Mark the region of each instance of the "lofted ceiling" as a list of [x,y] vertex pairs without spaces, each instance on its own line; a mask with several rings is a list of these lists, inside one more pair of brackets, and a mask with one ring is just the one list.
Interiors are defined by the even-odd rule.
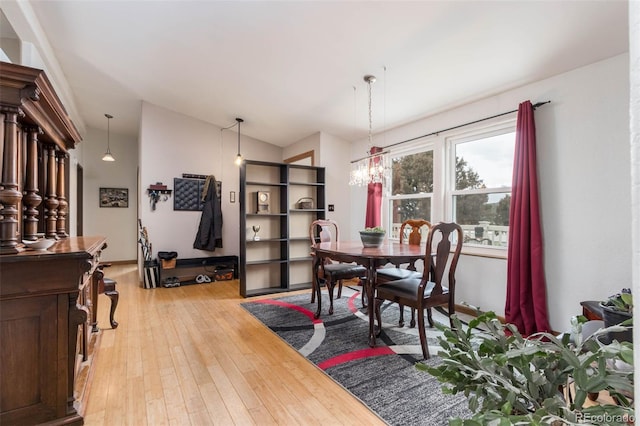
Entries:
[[349,141],[365,138],[368,130],[366,73],[378,77],[372,88],[373,132],[382,131],[487,96],[605,59],[628,51],[628,1],[270,1],[49,1],[31,1],[31,6],[72,90],[74,99],[85,126],[106,129],[105,113],[112,113],[111,131],[137,136],[142,100],[223,127],[235,123],[235,117],[243,118],[242,134],[280,146],[287,146],[320,130]]

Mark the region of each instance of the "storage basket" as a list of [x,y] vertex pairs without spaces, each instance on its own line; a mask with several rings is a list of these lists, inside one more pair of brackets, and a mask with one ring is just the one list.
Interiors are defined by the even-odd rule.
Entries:
[[234,269],[222,268],[215,270],[214,277],[215,281],[223,281],[232,280],[234,277]]
[[299,199],[296,203],[296,208],[299,209],[313,209],[313,199],[310,197],[304,197]]
[[162,268],[165,269],[174,269],[176,266],[176,258],[168,260],[162,259],[161,258]]

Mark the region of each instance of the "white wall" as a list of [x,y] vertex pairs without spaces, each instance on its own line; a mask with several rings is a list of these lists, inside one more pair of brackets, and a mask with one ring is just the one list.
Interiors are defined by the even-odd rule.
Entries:
[[[139,216],[148,231],[154,257],[160,251],[177,251],[179,258],[201,257],[239,254],[239,169],[234,163],[237,152],[237,128],[221,131],[220,127],[143,102],[140,132],[140,169],[141,201]],[[222,182],[223,247],[210,252],[192,248],[201,217],[200,211],[173,211],[173,196],[167,202],[158,202],[154,212],[151,208],[146,190],[150,184],[161,182],[173,190],[173,179],[182,177],[183,173],[208,175],[212,174]],[[245,159],[275,162],[282,162],[282,148],[241,135],[241,152]],[[236,191],[236,203],[230,203],[230,191]]]
[[318,156],[319,158],[321,132],[317,132],[299,141],[288,146],[283,148],[282,161],[286,159],[291,158],[306,152],[310,151],[314,151],[314,159],[315,163],[314,166],[320,166]]
[[348,189],[348,185],[350,169],[350,162],[347,154],[350,148],[350,143],[327,133],[321,132],[320,163],[325,168],[326,186],[326,199],[327,209],[329,204],[333,204],[336,209],[332,212],[327,211],[326,217],[334,220],[340,225],[341,239],[348,237],[351,233],[351,207],[350,192]]
[[[106,130],[88,127],[86,136],[79,145],[83,149],[76,153],[78,162],[82,165],[84,178],[83,203],[83,232],[84,236],[101,235],[107,238],[108,248],[102,252],[102,261],[131,261],[137,258],[137,200],[138,196],[137,183],[137,174],[138,158],[137,141],[129,136],[119,135],[111,132],[109,136],[111,151],[116,160],[115,162],[106,162],[101,160],[107,147],[107,134]],[[99,191],[100,187],[113,188],[127,188],[129,192],[129,208],[99,208]],[[72,185],[72,193],[75,197],[76,186]],[[72,173],[76,173],[76,166],[72,165]],[[115,111],[112,121],[118,119]],[[75,218],[72,231],[75,235]]]
[[[535,114],[537,134],[539,181],[550,326],[556,330],[567,330],[571,316],[581,313],[580,300],[602,300],[609,295],[631,285],[630,176],[628,140],[629,136],[628,114],[629,96],[628,55],[625,54],[529,85],[512,90],[388,131],[386,141],[400,141],[518,108],[519,103],[528,99],[533,102],[551,100],[551,104],[539,108]],[[462,256],[457,275],[457,299],[503,314],[506,295],[506,259]],[[352,205],[352,238],[364,221],[366,189],[353,187],[351,191]],[[353,144],[351,154],[354,159],[367,148],[367,140]]]

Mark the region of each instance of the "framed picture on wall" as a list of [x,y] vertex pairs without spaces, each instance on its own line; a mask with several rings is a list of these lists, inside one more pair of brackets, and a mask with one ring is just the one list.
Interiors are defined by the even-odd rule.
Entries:
[[129,200],[128,192],[128,188],[99,188],[99,199],[100,207],[111,207],[128,208],[128,198]]

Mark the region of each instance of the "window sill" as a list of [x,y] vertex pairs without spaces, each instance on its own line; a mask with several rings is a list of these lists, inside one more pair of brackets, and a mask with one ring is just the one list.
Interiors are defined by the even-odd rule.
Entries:
[[462,255],[479,257],[499,259],[507,260],[508,250],[504,248],[493,248],[481,247],[467,246],[463,246],[461,253]]

